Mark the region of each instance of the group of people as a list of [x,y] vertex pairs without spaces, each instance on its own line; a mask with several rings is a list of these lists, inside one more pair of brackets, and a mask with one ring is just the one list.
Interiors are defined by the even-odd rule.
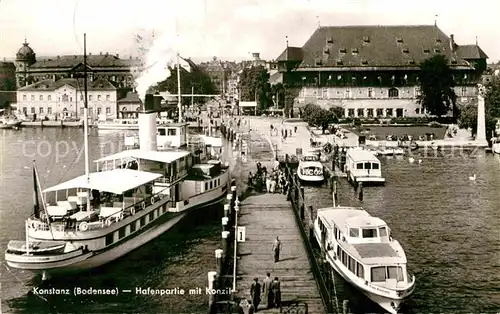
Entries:
[[275,164],[273,169],[269,173],[265,166],[262,166],[260,162],[257,162],[257,170],[255,174],[249,171],[248,180],[248,185],[252,188],[258,192],[277,193],[282,192],[280,193],[286,194],[289,188],[290,183],[288,181],[284,171],[280,168],[280,164],[278,160],[275,160]]
[[251,297],[251,302],[254,309],[254,313],[258,311],[259,304],[262,302],[265,304],[267,309],[276,308],[281,308],[281,283],[278,277],[275,277],[274,280],[271,278],[271,274],[268,272],[266,277],[263,281],[262,285],[259,283],[258,278],[254,278],[254,282],[252,283],[250,291]]

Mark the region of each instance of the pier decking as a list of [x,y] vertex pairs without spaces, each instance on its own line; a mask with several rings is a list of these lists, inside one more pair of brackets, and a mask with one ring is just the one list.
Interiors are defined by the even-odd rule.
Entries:
[[[238,222],[238,226],[246,226],[246,241],[238,244],[238,254],[240,258],[237,265],[237,296],[250,299],[250,287],[254,277],[258,277],[261,284],[267,272],[271,272],[271,278],[278,277],[281,283],[282,302],[285,304],[290,301],[296,300],[307,304],[308,314],[326,313],[316,281],[312,272],[306,249],[294,216],[290,203],[286,201],[284,194],[261,194],[250,196],[241,203]],[[280,238],[282,245],[279,262],[275,263],[272,250],[273,242],[276,236]],[[280,309],[264,310],[265,305],[261,303],[259,307],[259,312],[266,313],[278,313]]]

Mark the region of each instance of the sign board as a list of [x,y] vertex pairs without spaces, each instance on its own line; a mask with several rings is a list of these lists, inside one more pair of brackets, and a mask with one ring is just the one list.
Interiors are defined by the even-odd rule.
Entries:
[[244,225],[243,227],[239,226],[237,229],[237,242],[245,242],[246,235],[246,231]]

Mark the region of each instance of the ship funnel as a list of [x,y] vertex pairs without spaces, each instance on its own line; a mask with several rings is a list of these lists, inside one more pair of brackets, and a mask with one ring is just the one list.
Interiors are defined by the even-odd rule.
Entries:
[[156,122],[157,114],[154,109],[154,96],[151,94],[146,94],[144,104],[144,110],[139,113],[139,117],[138,121],[139,125],[139,140],[140,150],[145,151],[157,151],[157,135]]

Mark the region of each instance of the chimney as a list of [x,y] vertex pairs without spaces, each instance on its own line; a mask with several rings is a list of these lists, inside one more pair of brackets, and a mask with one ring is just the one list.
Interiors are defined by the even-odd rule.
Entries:
[[252,55],[255,61],[261,60],[260,59],[260,53],[252,53]]
[[153,110],[154,104],[153,94],[146,94],[144,100],[144,111],[139,113],[139,142],[141,151],[157,151],[157,137],[156,119],[157,113]]
[[453,53],[455,51],[455,47],[454,34],[451,34],[450,37],[450,49]]
[[153,107],[155,111],[160,111],[161,109],[161,102],[163,98],[159,93],[160,92],[156,92],[153,96]]

